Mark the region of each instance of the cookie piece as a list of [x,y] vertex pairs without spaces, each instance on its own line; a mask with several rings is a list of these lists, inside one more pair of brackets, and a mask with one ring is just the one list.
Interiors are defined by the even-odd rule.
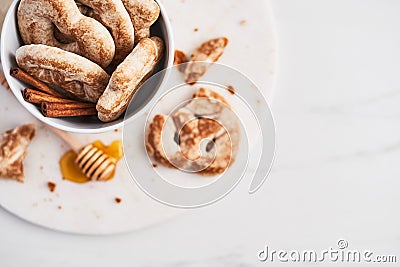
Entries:
[[108,84],[109,76],[100,66],[85,58],[76,54],[54,47],[40,45],[28,45],[20,47],[16,52],[16,60],[19,67],[34,77],[44,82],[58,86],[72,94],[80,100],[96,103]]
[[106,89],[97,103],[98,117],[102,122],[109,122],[117,119],[126,109],[129,103],[148,76],[152,73],[163,54],[164,50],[162,40],[157,37],[152,37],[151,39],[147,38],[142,39],[133,50],[117,68],[112,75]]
[[234,160],[238,152],[240,139],[240,124],[230,105],[225,98],[213,91],[201,87],[193,96],[193,100],[181,108],[169,117],[159,114],[154,117],[146,133],[146,147],[149,155],[156,161],[166,166],[178,168],[185,171],[194,172],[206,175],[214,175],[222,173],[227,169]]
[[[94,19],[82,15],[77,6],[74,0],[21,0],[18,7],[17,15],[19,31],[24,44],[43,44],[55,47],[81,55],[87,58],[103,67],[107,67],[114,57],[115,51],[115,45],[112,37],[106,28],[99,22]],[[55,26],[63,34],[73,39],[74,41],[66,44],[60,42],[55,38],[54,33]]]
[[23,160],[26,155],[26,150],[35,133],[35,128],[34,124],[27,124],[18,127],[14,129],[6,131],[2,136],[0,143],[0,177],[4,178],[13,179],[23,183],[24,176]]
[[191,85],[196,83],[200,77],[204,75],[211,63],[215,62],[223,55],[224,49],[228,43],[228,39],[225,37],[221,37],[219,38],[212,39],[203,43],[193,51],[189,62],[186,68],[185,73],[185,79],[186,83],[191,84]]

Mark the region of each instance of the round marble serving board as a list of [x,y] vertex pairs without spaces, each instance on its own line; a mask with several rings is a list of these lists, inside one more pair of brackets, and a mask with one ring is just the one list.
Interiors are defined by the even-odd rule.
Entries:
[[[123,159],[118,164],[115,179],[105,183],[96,183],[76,184],[62,179],[57,161],[68,148],[62,141],[31,115],[19,104],[10,91],[0,86],[0,133],[25,123],[34,123],[37,128],[36,135],[28,149],[28,153],[24,161],[26,179],[23,184],[10,180],[0,179],[0,205],[17,216],[28,221],[54,230],[82,234],[111,234],[140,229],[159,223],[182,212],[182,210],[163,205],[150,198],[137,187],[130,176]],[[213,37],[224,36],[228,37],[230,42],[219,62],[240,70],[256,83],[269,100],[272,95],[272,87],[275,65],[275,40],[270,9],[267,2],[260,0],[245,1],[237,0],[201,1],[187,0],[167,1],[162,1],[168,12],[173,26],[176,48],[190,53],[198,44]],[[114,140],[122,138],[122,129],[107,133],[92,135],[72,134],[84,144],[100,139],[107,144]],[[56,189],[51,193],[47,186],[48,181],[56,182]],[[115,198],[122,198],[122,203],[116,203]]]

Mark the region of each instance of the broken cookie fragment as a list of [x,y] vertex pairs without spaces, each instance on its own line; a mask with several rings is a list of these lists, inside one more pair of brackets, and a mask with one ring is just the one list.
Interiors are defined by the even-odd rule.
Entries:
[[183,64],[188,62],[188,58],[185,52],[184,52],[180,50],[175,50],[174,57],[174,65],[178,65],[177,67],[179,71],[184,73],[185,72],[186,64]]
[[170,116],[158,114],[154,117],[146,133],[146,147],[149,154],[154,160],[168,167],[174,167],[187,172],[194,172],[207,175],[215,175],[224,172],[234,160],[236,156],[240,139],[240,125],[237,117],[231,109],[231,105],[222,96],[215,92],[201,87],[193,96],[193,99],[187,104],[179,109]]
[[23,160],[27,154],[26,150],[31,141],[34,136],[35,132],[35,128],[34,124],[26,124],[7,131],[3,133],[2,138],[0,142],[0,177],[16,180],[23,183],[24,175]]
[[172,166],[165,155],[162,142],[161,144],[161,134],[167,117],[162,114],[157,114],[153,119],[148,128],[146,138],[146,148],[149,155],[151,157],[156,161],[169,167],[173,167]]
[[225,37],[218,38],[212,39],[203,43],[193,51],[189,62],[186,68],[185,73],[185,79],[186,83],[193,85],[197,82],[200,77],[204,75],[211,63],[215,62],[223,55],[224,49],[228,43],[228,39]]

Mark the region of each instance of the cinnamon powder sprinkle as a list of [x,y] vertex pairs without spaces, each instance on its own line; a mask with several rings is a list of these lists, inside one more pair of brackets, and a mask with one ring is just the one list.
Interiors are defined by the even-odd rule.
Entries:
[[56,187],[56,184],[53,182],[48,182],[47,185],[50,191],[50,192],[54,192]]
[[116,197],[115,200],[116,203],[121,203],[122,199],[118,197]]

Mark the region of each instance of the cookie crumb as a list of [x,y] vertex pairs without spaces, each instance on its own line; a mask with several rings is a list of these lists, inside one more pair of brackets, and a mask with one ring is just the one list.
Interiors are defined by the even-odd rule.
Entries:
[[240,25],[244,26],[245,24],[246,26],[247,22],[246,20],[242,20],[238,23],[240,23]]
[[56,208],[61,209],[62,209],[62,206],[60,205]]
[[230,94],[234,95],[235,94],[235,90],[233,86],[232,85],[228,85],[227,87],[227,91],[228,90]]
[[152,164],[153,168],[156,168],[157,166],[158,165],[154,163]]
[[194,28],[194,32],[198,32],[200,30],[198,28]]
[[178,67],[178,69],[180,72],[184,72],[185,70],[186,65],[180,65],[181,64],[186,63],[188,62],[188,58],[185,52],[184,52],[180,50],[175,50],[174,57],[174,65],[179,65]]
[[118,132],[119,130],[118,129],[114,129],[114,132]]
[[56,187],[56,184],[53,182],[49,181],[47,184],[48,188],[49,188],[50,192],[54,192]]
[[122,199],[118,197],[116,197],[115,200],[115,202],[119,204],[120,202],[121,204]]
[[7,89],[9,92],[10,90],[10,88],[3,74],[0,74],[1,75],[0,77],[1,85]]

